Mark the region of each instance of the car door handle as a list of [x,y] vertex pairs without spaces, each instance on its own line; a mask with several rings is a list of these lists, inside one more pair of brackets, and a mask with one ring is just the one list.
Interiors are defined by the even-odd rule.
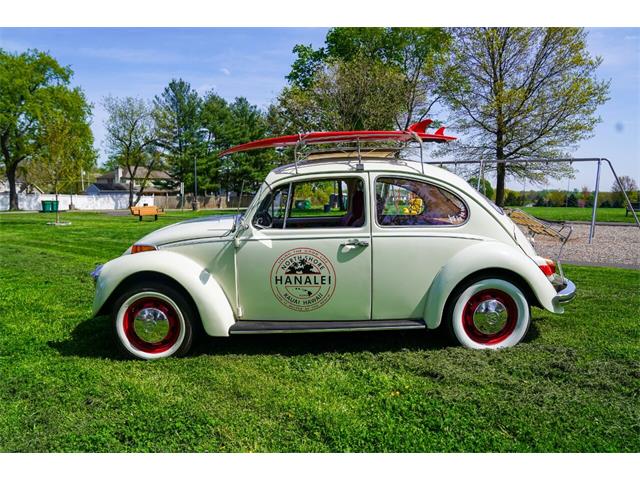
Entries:
[[369,246],[369,242],[364,240],[354,239],[350,239],[345,242],[341,243],[342,248],[343,247],[347,247],[347,249],[351,249],[357,247],[367,247]]

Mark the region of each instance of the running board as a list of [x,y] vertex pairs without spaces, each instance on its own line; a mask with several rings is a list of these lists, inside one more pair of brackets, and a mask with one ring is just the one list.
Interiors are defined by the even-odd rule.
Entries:
[[396,330],[425,329],[427,325],[421,320],[385,320],[363,321],[251,321],[241,320],[232,325],[229,330],[229,334],[257,334],[280,333],[301,333],[324,332],[357,331]]

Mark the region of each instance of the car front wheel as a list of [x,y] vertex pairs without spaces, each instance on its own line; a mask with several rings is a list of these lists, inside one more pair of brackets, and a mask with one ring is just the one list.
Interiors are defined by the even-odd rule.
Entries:
[[189,303],[180,292],[164,284],[149,284],[132,287],[119,297],[114,306],[113,313],[113,319],[116,338],[122,351],[128,356],[148,360],[183,355],[187,353],[191,345],[193,334],[192,322],[194,318],[193,311]]
[[453,297],[448,306],[449,327],[452,335],[461,345],[475,349],[494,349],[514,346],[524,338],[528,330],[531,320],[529,305],[525,296],[519,288],[509,281],[497,278],[486,278],[474,282],[463,287],[458,295]]

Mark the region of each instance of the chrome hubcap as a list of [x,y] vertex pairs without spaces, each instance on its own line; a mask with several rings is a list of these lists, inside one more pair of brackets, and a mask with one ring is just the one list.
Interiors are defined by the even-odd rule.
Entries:
[[136,334],[142,341],[150,343],[155,343],[159,342],[165,338],[169,332],[169,320],[166,314],[160,310],[155,308],[145,308],[140,310],[135,317],[133,326]]
[[508,313],[504,304],[497,300],[492,299],[483,301],[477,306],[473,315],[473,323],[478,330],[484,334],[491,335],[500,332],[506,325],[508,318]]

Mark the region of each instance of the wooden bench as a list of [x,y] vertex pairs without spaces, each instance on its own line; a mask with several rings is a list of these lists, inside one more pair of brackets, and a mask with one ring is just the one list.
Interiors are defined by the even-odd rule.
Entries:
[[143,216],[154,216],[154,221],[157,220],[159,214],[164,214],[164,210],[156,206],[134,206],[129,208],[133,216],[139,216],[139,221],[142,221]]
[[625,216],[628,216],[628,213],[632,211],[633,208],[633,210],[637,212],[640,211],[640,202],[632,202],[631,205],[632,209],[630,208],[628,204],[625,205]]

